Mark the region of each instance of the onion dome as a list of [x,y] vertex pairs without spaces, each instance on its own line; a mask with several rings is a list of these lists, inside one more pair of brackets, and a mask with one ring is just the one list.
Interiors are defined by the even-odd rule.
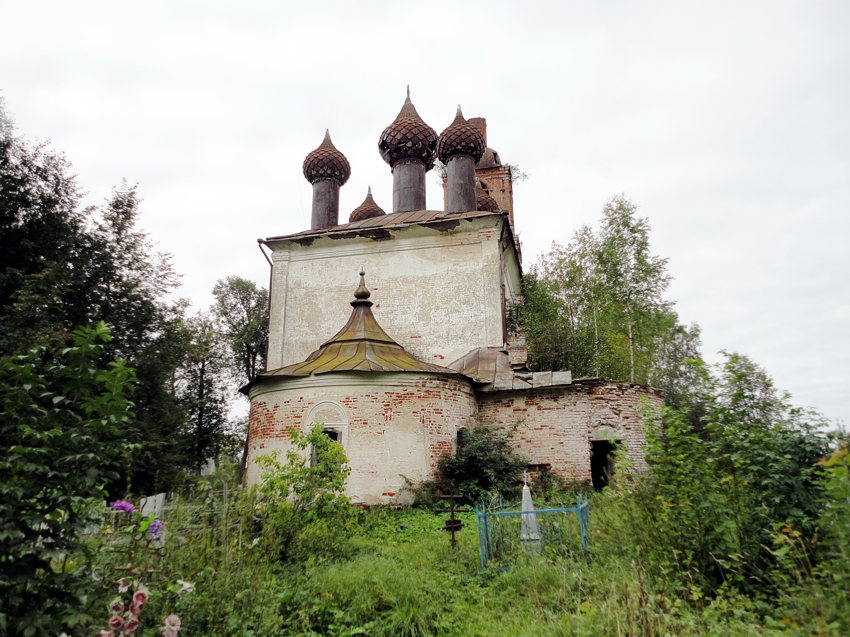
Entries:
[[332,180],[340,187],[349,179],[351,172],[350,164],[344,155],[333,145],[327,129],[323,142],[306,156],[303,165],[303,173],[305,177],[311,184],[321,180]]
[[478,181],[476,189],[476,210],[482,211],[499,212],[499,206],[495,199],[488,194],[484,189],[480,181]]
[[435,149],[437,144],[437,133],[421,119],[411,101],[408,86],[407,97],[396,119],[381,134],[378,145],[381,157],[392,167],[400,160],[409,159],[421,161],[425,166],[426,170],[430,170],[433,166]]
[[362,204],[355,209],[351,214],[349,218],[349,222],[355,222],[379,216],[386,215],[385,211],[378,206],[374,200],[371,191],[370,186],[368,189],[367,195]]
[[459,154],[470,155],[476,163],[481,159],[485,151],[486,144],[482,134],[478,129],[467,122],[463,115],[459,104],[455,119],[440,135],[437,144],[437,154],[441,162],[446,163],[453,156]]

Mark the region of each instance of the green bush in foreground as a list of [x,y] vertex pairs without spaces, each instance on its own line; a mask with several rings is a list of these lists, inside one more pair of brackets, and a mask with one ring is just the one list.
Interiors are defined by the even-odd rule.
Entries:
[[745,357],[730,354],[714,375],[704,371],[700,400],[705,415],[695,425],[685,412],[665,409],[660,425],[649,418],[645,424],[647,436],[646,457],[649,468],[644,474],[624,475],[610,495],[618,504],[617,515],[603,523],[608,535],[606,549],[640,560],[648,570],[684,593],[695,597],[716,595],[724,587],[747,593],[767,593],[775,587],[776,560],[772,548],[774,537],[785,524],[812,540],[822,505],[821,486],[816,463],[826,450],[826,440],[804,413],[789,407],[786,397],[778,395],[768,377]]
[[75,330],[72,345],[52,354],[44,347],[37,347],[23,355],[0,358],[0,439],[5,447],[0,462],[0,623],[0,634],[31,635],[54,634],[91,620],[89,613],[94,593],[89,575],[91,558],[81,538],[84,531],[97,521],[99,505],[107,496],[104,485],[117,477],[121,460],[128,449],[121,436],[132,415],[127,397],[135,375],[122,360],[103,361],[104,344],[112,337],[102,322],[95,327]]

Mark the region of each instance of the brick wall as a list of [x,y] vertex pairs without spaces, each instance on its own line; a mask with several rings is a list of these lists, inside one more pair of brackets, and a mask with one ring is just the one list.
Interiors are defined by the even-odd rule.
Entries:
[[346,422],[338,427],[351,468],[346,491],[353,500],[372,503],[397,501],[405,483],[404,477],[415,483],[430,477],[439,455],[453,452],[457,428],[474,425],[477,406],[472,392],[466,380],[426,375],[398,374],[371,377],[371,383],[326,385],[320,376],[315,387],[304,387],[304,380],[295,387],[287,390],[285,380],[278,390],[265,392],[252,398],[249,426],[248,483],[257,482],[259,475],[256,459],[259,455],[288,449],[288,431],[293,428],[309,429],[311,410],[318,404],[332,403],[340,407]]
[[552,470],[569,479],[590,480],[590,440],[611,437],[621,442],[638,468],[646,467],[641,447],[646,443],[642,426],[641,404],[644,400],[655,409],[661,408],[661,395],[657,390],[643,386],[597,381],[580,381],[569,386],[482,394],[479,399],[478,423],[508,427],[517,422],[521,423],[513,437],[519,449],[532,463],[549,464]]

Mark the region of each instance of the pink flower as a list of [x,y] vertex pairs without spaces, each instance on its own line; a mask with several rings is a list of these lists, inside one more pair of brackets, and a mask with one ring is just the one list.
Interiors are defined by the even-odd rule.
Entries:
[[118,585],[118,592],[123,593],[127,591],[130,587],[132,583],[131,579],[126,577],[119,580]]
[[113,615],[109,621],[109,626],[114,630],[120,630],[124,625],[124,621],[121,617],[117,615]]
[[124,604],[122,600],[116,598],[110,605],[110,611],[114,614],[118,614],[124,610]]
[[139,583],[133,595],[133,603],[141,606],[147,601],[149,594],[149,590],[143,583]]
[[163,626],[160,630],[161,635],[165,637],[176,637],[181,627],[181,622],[178,616],[174,614],[169,614],[164,620]]
[[111,630],[101,630],[98,635],[98,637],[114,637],[114,632]]
[[126,623],[123,630],[127,633],[134,631],[140,624],[140,620],[136,617],[131,617]]
[[137,604],[135,601],[130,604],[129,612],[132,616],[137,617],[141,616],[142,608],[143,604]]

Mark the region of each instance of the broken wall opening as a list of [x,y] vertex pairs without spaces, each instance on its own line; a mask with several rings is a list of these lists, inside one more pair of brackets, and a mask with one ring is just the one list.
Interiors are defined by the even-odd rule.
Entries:
[[615,468],[614,465],[615,454],[619,444],[617,441],[605,440],[591,440],[591,455],[590,459],[591,469],[591,480],[593,488],[597,491],[600,491],[609,484],[609,480],[613,477]]

